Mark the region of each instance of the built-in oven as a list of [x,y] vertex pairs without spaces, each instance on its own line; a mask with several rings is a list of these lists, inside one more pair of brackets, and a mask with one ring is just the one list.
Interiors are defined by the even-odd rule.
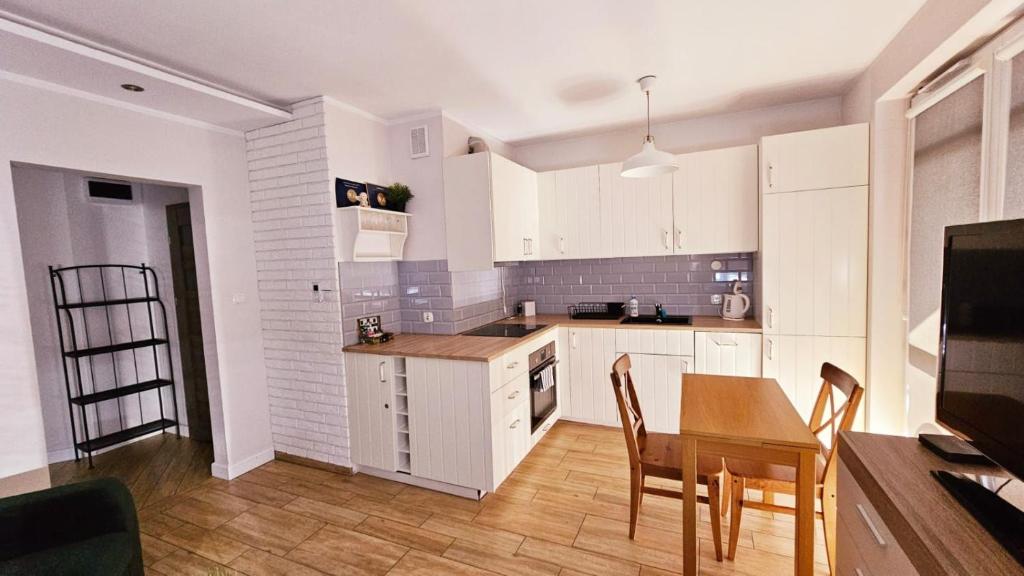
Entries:
[[529,356],[530,400],[531,410],[531,431],[536,431],[553,412],[557,406],[557,383],[556,366],[558,361],[555,354],[555,342],[551,342],[543,347],[533,352]]

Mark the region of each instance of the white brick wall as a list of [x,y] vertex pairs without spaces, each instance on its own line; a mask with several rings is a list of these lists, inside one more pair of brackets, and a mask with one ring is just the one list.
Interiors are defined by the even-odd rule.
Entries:
[[[314,100],[294,110],[295,120],[246,133],[252,216],[255,229],[255,244],[274,445],[278,451],[350,467],[341,331],[341,312],[334,252],[332,215],[334,200],[327,165],[323,102]],[[314,282],[327,289],[325,303],[315,303],[311,294]]]

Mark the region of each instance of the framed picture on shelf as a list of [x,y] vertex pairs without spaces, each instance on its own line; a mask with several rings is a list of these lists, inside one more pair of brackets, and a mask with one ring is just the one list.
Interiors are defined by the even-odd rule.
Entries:
[[392,209],[388,204],[388,195],[387,197],[388,188],[383,186],[367,183],[366,186],[367,192],[369,197],[370,207],[381,209]]
[[335,186],[336,204],[337,207],[362,206],[370,206],[366,184],[347,180],[340,178],[336,178]]
[[379,315],[364,317],[356,319],[358,334],[358,339],[360,343],[369,344],[377,344],[385,342],[391,339],[391,333],[384,332],[381,328],[381,321]]

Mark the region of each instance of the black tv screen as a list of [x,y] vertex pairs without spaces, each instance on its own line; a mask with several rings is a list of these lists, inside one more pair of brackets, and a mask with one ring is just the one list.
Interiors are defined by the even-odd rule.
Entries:
[[979,450],[1019,478],[1024,478],[1024,219],[946,227],[945,239],[941,315],[940,367],[938,376],[937,417],[939,423],[970,442]]

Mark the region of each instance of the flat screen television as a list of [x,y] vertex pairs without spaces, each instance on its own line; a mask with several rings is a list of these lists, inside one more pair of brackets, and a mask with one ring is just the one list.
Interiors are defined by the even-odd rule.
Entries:
[[946,227],[945,237],[941,314],[941,339],[937,402],[937,421],[969,442],[980,451],[1019,478],[1024,478],[1024,299],[1024,219]]
[[[1024,219],[953,226],[945,228],[941,316],[941,334],[936,413],[940,424],[965,440],[1012,475],[1024,480],[1024,223]],[[943,470],[932,473],[1019,562],[1024,563],[1024,511],[1020,510],[1021,503],[1004,499],[1019,490],[1004,490],[1014,479],[967,475]]]

